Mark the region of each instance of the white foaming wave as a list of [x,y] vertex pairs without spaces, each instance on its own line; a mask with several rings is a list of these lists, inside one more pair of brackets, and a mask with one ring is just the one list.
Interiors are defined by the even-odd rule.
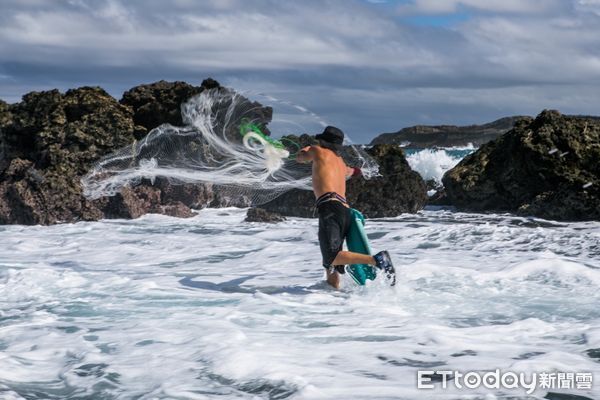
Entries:
[[[0,294],[13,292],[8,303],[0,301],[0,362],[10,368],[0,370],[0,383],[18,396],[32,397],[30,389],[46,395],[50,387],[77,387],[79,397],[204,398],[247,398],[275,396],[295,398],[423,398],[423,392],[416,389],[415,378],[417,369],[488,370],[492,368],[594,370],[596,364],[584,352],[600,345],[600,325],[597,271],[598,263],[592,252],[599,223],[553,225],[549,228],[520,226],[528,220],[490,215],[454,215],[426,211],[421,214],[368,222],[366,229],[375,250],[388,248],[398,268],[398,286],[389,288],[379,279],[360,289],[344,277],[345,290],[337,293],[323,286],[316,220],[294,219],[275,225],[243,222],[246,210],[212,209],[186,220],[151,215],[132,221],[119,220],[48,227],[8,227],[0,233]],[[466,393],[436,390],[427,398],[459,398]],[[503,393],[480,390],[466,394],[503,397]],[[595,396],[580,390],[572,394]],[[418,246],[425,241],[435,246]]]
[[451,156],[444,150],[425,149],[407,156],[406,158],[411,168],[416,171],[426,180],[432,179],[441,184],[441,180],[445,172],[452,168],[459,162],[461,158]]
[[52,298],[52,292],[56,293],[64,289],[80,287],[88,281],[78,273],[71,271],[58,271],[40,263],[36,268],[20,269],[9,269],[5,271],[0,276],[4,282],[0,289],[0,296],[6,301],[12,303],[16,303],[33,300],[47,300]]
[[470,142],[466,144],[468,145],[462,146],[457,146],[443,147],[439,147],[439,149],[448,150],[452,151],[453,150],[463,151],[468,150],[474,150],[477,148],[473,145],[474,144]]
[[407,280],[415,280],[443,276],[452,276],[472,279],[475,283],[482,284],[490,281],[505,280],[519,281],[533,279],[553,278],[564,283],[570,283],[575,284],[584,283],[588,285],[600,286],[600,269],[592,268],[577,262],[566,260],[555,256],[553,257],[542,257],[523,262],[519,262],[507,265],[501,269],[493,271],[478,271],[475,275],[472,267],[467,268],[456,266],[446,266],[441,269],[439,264],[420,262],[414,266],[402,277]]
[[8,387],[4,385],[0,384],[0,394],[2,395],[2,399],[5,400],[26,400],[25,398],[21,396],[17,393],[13,391]]
[[540,277],[550,277],[566,282],[570,282],[578,284],[585,280],[585,283],[600,286],[600,269],[593,268],[574,262],[556,257],[543,257],[521,263],[517,263],[498,271],[480,274],[475,278],[479,283],[487,280],[508,279],[522,279]]

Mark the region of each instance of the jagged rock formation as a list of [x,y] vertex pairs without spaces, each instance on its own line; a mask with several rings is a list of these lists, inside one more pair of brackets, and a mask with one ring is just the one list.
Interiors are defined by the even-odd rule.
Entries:
[[480,125],[458,126],[448,125],[432,126],[420,125],[404,128],[399,131],[392,133],[385,133],[378,136],[371,141],[371,145],[378,144],[408,144],[409,147],[416,148],[466,146],[470,143],[477,147],[500,136],[513,128],[516,122],[523,119],[531,120],[531,117],[519,116],[512,116],[499,119],[490,123]]
[[[166,123],[176,126],[184,126],[181,113],[181,105],[190,98],[208,89],[216,89],[226,95],[226,99],[230,100],[232,90],[223,87],[213,79],[209,78],[204,80],[200,86],[194,86],[182,81],[171,82],[161,81],[150,84],[140,85],[125,92],[119,103],[129,106],[132,110],[135,124],[146,129],[135,136],[138,140],[147,133],[162,124]],[[264,133],[270,134],[266,127],[272,118],[272,108],[264,106],[257,102],[246,102],[236,108],[237,113],[248,115],[252,114],[254,122],[260,125]],[[221,129],[220,123],[224,120],[224,116],[232,101],[227,101],[213,107],[213,114],[219,116],[215,121],[215,130]],[[232,130],[225,134],[233,141],[240,141],[240,134],[235,125]],[[238,120],[238,115],[232,115],[231,120]]]
[[252,207],[248,209],[247,214],[245,220],[247,222],[256,222],[275,223],[285,221],[285,217],[282,216],[276,213],[270,212],[262,208]]
[[135,124],[144,128],[136,135],[136,139],[141,139],[146,133],[164,123],[166,123],[176,126],[182,126],[183,124],[180,108],[181,104],[191,97],[202,92],[204,87],[193,86],[185,82],[167,82],[163,80],[158,82],[150,84],[137,86],[125,92],[119,103],[130,107],[133,112],[133,119]]
[[[198,87],[182,82],[159,82],[134,88],[126,92],[119,103],[101,88],[84,87],[61,93],[56,90],[29,93],[20,103],[10,105],[0,101],[0,223],[47,224],[104,218],[134,218],[149,212],[186,217],[193,215],[191,209],[228,206],[250,206],[249,199],[232,199],[211,185],[173,185],[164,179],[156,179],[154,183],[145,182],[114,197],[90,201],[82,195],[80,178],[101,157],[136,140],[161,123],[181,124],[180,103],[208,88],[229,91],[208,78]],[[579,220],[600,218],[600,120],[590,117],[564,116],[554,111],[545,111],[534,120],[523,118],[516,122],[514,129],[493,141],[485,144],[444,176],[445,195],[435,201],[445,203],[447,199],[460,209],[481,211],[500,210],[555,219]],[[370,217],[383,217],[418,211],[427,201],[425,182],[411,169],[398,145],[376,145],[367,150],[380,165],[381,177],[370,180],[355,177],[348,182],[347,196],[351,204]],[[313,217],[313,195],[310,191],[293,190],[263,206],[265,210],[291,216]],[[256,119],[265,129],[272,116],[272,109],[254,103],[247,105],[256,111]],[[505,124],[513,124],[515,120],[505,119],[484,126],[487,133]],[[314,137],[303,135],[292,140],[304,146],[313,143]],[[436,145],[457,145],[456,137],[448,133],[444,142],[436,141]],[[473,138],[461,134],[461,140],[477,143]],[[230,133],[239,140],[239,132],[233,127]],[[260,212],[252,211],[250,218],[260,218]]]
[[[396,216],[402,213],[413,213],[423,208],[427,200],[426,187],[425,183],[419,174],[410,168],[401,148],[395,145],[376,145],[366,151],[379,163],[381,177],[374,178],[367,180],[361,177],[352,178],[347,183],[347,198],[351,206],[358,209],[367,217],[381,217]],[[314,217],[314,196],[312,192],[304,190],[293,190],[260,207],[286,216],[309,217]]]
[[137,129],[133,122],[131,110],[120,104],[101,88],[82,87],[62,94],[57,90],[30,93],[24,97],[22,102],[5,107],[0,127],[2,139],[3,155],[0,164],[0,223],[47,224],[65,221],[96,219],[101,217],[102,213],[97,207],[82,196],[79,178],[93,162],[106,153],[131,142]]
[[478,150],[461,161],[457,166],[446,173],[443,178],[446,193],[451,203],[461,209],[479,211],[506,211],[558,220],[577,220],[600,219],[600,121],[592,118],[565,116],[556,111],[545,110],[531,122],[523,121],[517,124],[514,129],[497,139],[484,145]]
[[90,201],[83,196],[80,179],[99,158],[126,145],[143,136],[164,118],[164,122],[181,123],[180,103],[205,89],[219,87],[216,81],[207,78],[199,88],[180,82],[168,83],[163,81],[148,85],[142,85],[127,91],[120,103],[100,88],[86,87],[70,90],[63,94],[56,90],[30,93],[24,96],[22,102],[10,105],[0,101],[0,224],[48,224],[104,218],[134,218],[149,212],[156,212],[180,216],[192,216],[191,207],[203,207],[209,204],[219,205],[218,196],[209,185],[170,185],[166,180],[157,180],[153,186],[148,183],[124,191],[119,196]]

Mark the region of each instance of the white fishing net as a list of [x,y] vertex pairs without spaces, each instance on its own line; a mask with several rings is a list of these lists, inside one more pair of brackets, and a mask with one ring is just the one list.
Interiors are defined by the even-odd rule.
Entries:
[[[92,199],[115,195],[124,187],[137,185],[144,179],[154,182],[156,177],[167,178],[172,184],[183,183],[211,184],[221,195],[235,200],[242,198],[254,205],[263,204],[293,188],[311,190],[311,166],[295,162],[295,156],[308,137],[286,136],[320,132],[325,124],[316,115],[301,107],[269,97],[261,98],[259,104],[229,89],[217,88],[204,91],[182,105],[181,110],[185,126],[180,127],[164,124],[154,129],[143,139],[116,151],[97,162],[82,181],[85,196]],[[378,174],[378,165],[360,146],[347,145],[342,153],[347,165],[360,167],[367,178]]]

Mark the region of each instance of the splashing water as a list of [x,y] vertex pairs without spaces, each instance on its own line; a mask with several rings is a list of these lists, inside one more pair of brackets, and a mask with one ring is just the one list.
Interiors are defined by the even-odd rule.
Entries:
[[413,170],[417,171],[425,180],[434,180],[440,185],[443,176],[446,172],[458,164],[462,158],[476,150],[472,147],[466,147],[464,148],[426,149],[413,149],[406,151],[407,155],[407,161]]
[[104,400],[315,399],[423,399],[430,400],[485,399],[489,400],[543,399],[548,389],[528,397],[522,389],[456,389],[450,381],[446,390],[437,381],[434,389],[417,389],[417,370],[429,370],[545,372],[594,372],[592,390],[562,389],[563,394],[545,398],[600,399],[600,222],[561,223],[501,214],[471,214],[426,210],[419,213],[369,221],[365,228],[374,249],[388,249],[398,269],[398,284],[391,289],[378,279],[359,289],[345,273],[342,292],[326,289],[316,237],[317,220],[292,218],[278,224],[244,223],[246,209],[202,209],[196,217],[185,219],[150,214],[134,220],[109,220],[49,226],[0,226],[0,399]]
[[[281,136],[321,130],[324,123],[312,113],[301,107],[269,97],[260,100],[266,107],[228,89],[218,88],[205,91],[184,103],[181,108],[182,115],[185,126],[180,127],[164,124],[154,129],[144,138],[111,154],[99,161],[82,180],[85,195],[91,199],[114,195],[125,187],[139,184],[144,178],[153,182],[156,177],[166,178],[172,183],[203,183],[216,185],[223,195],[232,198],[245,198],[255,205],[265,203],[291,189],[311,189],[311,166],[299,164],[294,159],[301,146],[295,140]],[[377,175],[378,169],[377,163],[359,146],[351,145],[344,150],[344,158],[349,165],[362,167],[365,178]],[[279,136],[272,136],[266,124],[276,131]]]

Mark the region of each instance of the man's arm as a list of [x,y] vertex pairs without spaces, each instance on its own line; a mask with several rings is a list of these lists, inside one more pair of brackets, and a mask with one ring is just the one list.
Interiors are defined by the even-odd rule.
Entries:
[[346,166],[346,179],[348,179],[355,176],[360,176],[362,173],[361,169],[358,167],[350,167]]
[[300,150],[296,157],[296,161],[300,163],[308,163],[313,161],[315,157],[316,151],[314,147],[312,146],[307,146]]
[[346,179],[348,179],[354,175],[354,168],[347,166],[346,167],[346,171],[345,175]]

